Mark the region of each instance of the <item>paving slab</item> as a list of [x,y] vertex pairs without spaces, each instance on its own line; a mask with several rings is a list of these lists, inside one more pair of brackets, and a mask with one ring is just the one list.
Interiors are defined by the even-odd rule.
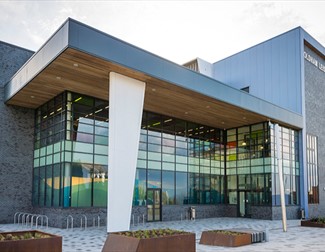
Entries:
[[[258,252],[279,251],[289,251],[302,252],[321,251],[325,252],[325,228],[300,227],[300,220],[288,220],[287,232],[282,232],[282,221],[261,220],[238,218],[210,218],[206,219],[176,221],[148,223],[133,226],[131,225],[132,230],[159,228],[168,228],[194,232],[196,233],[196,252],[231,251],[241,252],[254,251]],[[106,227],[88,227],[87,229],[75,228],[71,230],[48,227],[48,229],[41,227],[40,230],[63,236],[63,252],[76,252],[83,251],[100,252],[103,246],[107,236]],[[266,230],[270,241],[234,248],[203,245],[199,244],[202,231],[214,229],[243,229]],[[30,229],[30,227],[23,226],[16,224],[0,224],[0,232],[22,230]]]

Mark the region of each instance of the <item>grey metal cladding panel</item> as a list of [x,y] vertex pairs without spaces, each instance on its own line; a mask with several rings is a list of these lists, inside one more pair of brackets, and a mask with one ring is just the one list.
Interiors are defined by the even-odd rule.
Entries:
[[300,71],[300,56],[301,58],[299,29],[295,29],[245,50],[218,62],[214,63],[214,77],[221,81],[229,84],[237,88],[241,88],[249,85],[251,94],[287,109],[302,114],[302,101]]
[[68,46],[68,22],[65,22],[52,36],[22,67],[17,72],[5,86],[5,101],[7,101],[11,98],[39,73],[52,61]]
[[217,81],[213,79],[195,72],[131,45],[116,38],[72,20],[69,22],[70,26],[69,33],[69,46],[76,49],[97,57],[122,65],[176,85],[208,96],[221,101],[238,106],[250,111],[264,115],[272,119],[276,119],[300,128],[302,127],[302,117],[295,113],[286,110],[248,94]]

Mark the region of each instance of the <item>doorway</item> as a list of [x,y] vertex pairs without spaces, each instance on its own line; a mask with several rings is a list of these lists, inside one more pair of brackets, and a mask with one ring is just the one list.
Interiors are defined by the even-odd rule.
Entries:
[[161,189],[148,189],[147,192],[147,220],[148,222],[161,221]]
[[238,190],[238,200],[239,198],[238,205],[238,215],[239,217],[243,217],[250,218],[251,216],[251,204],[249,196],[251,194],[247,191],[240,190],[239,192]]

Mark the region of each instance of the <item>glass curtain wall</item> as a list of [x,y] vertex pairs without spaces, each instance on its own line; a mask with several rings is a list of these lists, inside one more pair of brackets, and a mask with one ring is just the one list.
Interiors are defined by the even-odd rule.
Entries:
[[269,132],[267,123],[261,123],[259,124],[233,129],[227,131],[226,165],[227,185],[227,202],[230,204],[238,204],[238,192],[240,191],[247,194],[247,203],[254,205],[267,205],[271,204],[271,184],[270,145]]
[[[227,187],[227,202],[230,204],[237,204],[238,192],[247,192],[247,202],[252,205],[280,205],[279,177],[275,150],[276,146],[273,126],[270,129],[267,122],[254,125],[227,130],[226,163]],[[284,177],[285,196],[287,205],[299,205],[299,157],[298,132],[284,127],[280,127],[280,134],[281,160],[283,165]]]
[[138,160],[135,184],[133,205],[146,205],[146,190],[150,188],[157,188],[162,189],[162,205],[203,204],[218,204],[223,202],[224,195],[224,183],[223,154],[224,150],[223,141],[223,131],[215,128],[188,122],[170,117],[148,112],[144,112],[142,121]]
[[[274,130],[266,122],[225,131],[219,129],[166,116],[144,111],[142,121],[133,200],[133,206],[146,206],[147,189],[153,188],[161,189],[163,205],[238,203],[238,196],[240,192],[245,194],[249,203],[253,205],[280,205],[277,163],[275,156],[275,143]],[[55,207],[105,207],[107,203],[108,139],[108,102],[90,97],[69,92],[64,92],[36,110],[34,161],[33,204],[38,206]],[[299,177],[298,132],[284,127],[280,127],[280,135],[286,199],[287,204],[299,205]]]
[[[299,198],[299,190],[300,186],[299,181],[300,168],[299,159],[299,148],[298,131],[293,130],[288,128],[279,126],[280,152],[280,161],[282,162],[283,172],[283,178],[285,195],[285,199],[286,205],[300,205]],[[271,154],[272,184],[272,205],[280,205],[280,195],[279,176],[276,155],[276,141],[273,127],[270,127],[271,149]]]
[[[90,97],[69,92],[65,92],[36,110],[33,195],[33,204],[38,206],[59,207],[103,207],[107,206],[108,136],[108,102]],[[221,130],[168,117],[144,111],[143,116],[135,183],[133,205],[146,205],[146,196],[147,188],[159,188],[162,192],[162,201],[163,205],[186,204],[218,204],[223,202],[224,186],[223,131]]]
[[36,110],[35,142],[34,159],[33,202],[34,205],[43,206],[83,207],[96,206],[106,206],[107,202],[107,174],[108,152],[108,102],[81,95],[65,92]]

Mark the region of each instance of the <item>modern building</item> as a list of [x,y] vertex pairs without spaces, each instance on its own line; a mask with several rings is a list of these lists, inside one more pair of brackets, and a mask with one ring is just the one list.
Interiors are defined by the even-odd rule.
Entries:
[[130,222],[178,220],[189,218],[189,208],[194,206],[197,218],[229,216],[263,219],[281,219],[280,175],[282,170],[287,218],[299,218],[303,209],[306,216],[317,216],[325,211],[325,172],[322,166],[325,152],[325,103],[322,98],[325,85],[325,48],[300,27],[294,29],[213,64],[197,58],[181,66],[69,18],[36,53],[4,42],[0,42],[0,89],[1,93],[0,112],[1,119],[0,130],[0,223],[12,222],[15,212],[46,213],[52,226],[65,227],[68,214],[77,219],[84,215],[105,225],[107,216],[108,231],[128,229]]

